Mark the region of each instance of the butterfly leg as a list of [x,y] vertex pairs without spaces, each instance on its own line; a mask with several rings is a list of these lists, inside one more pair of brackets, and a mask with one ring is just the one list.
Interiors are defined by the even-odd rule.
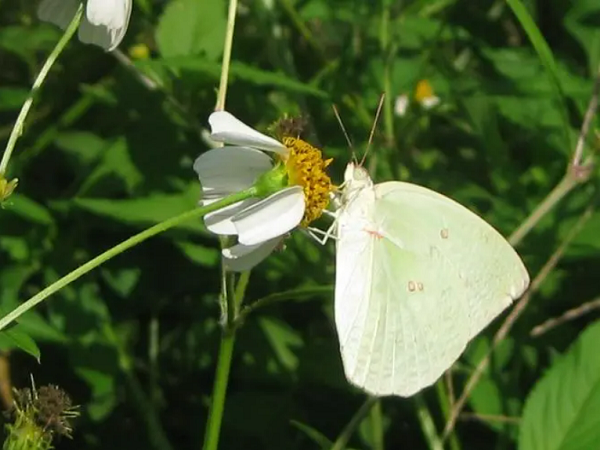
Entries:
[[317,228],[311,227],[307,227],[307,233],[320,244],[323,245],[330,239],[335,239],[333,231],[335,228],[335,222],[325,231]]

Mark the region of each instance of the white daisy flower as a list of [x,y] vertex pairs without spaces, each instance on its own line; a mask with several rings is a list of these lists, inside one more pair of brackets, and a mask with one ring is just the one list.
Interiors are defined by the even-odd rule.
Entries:
[[281,169],[272,172],[286,187],[265,198],[250,198],[207,215],[204,219],[206,227],[214,233],[221,235],[236,235],[239,243],[223,251],[224,262],[230,270],[241,271],[250,269],[269,255],[280,243],[285,235],[299,225],[305,226],[320,216],[323,210],[327,206],[332,185],[324,170],[331,161],[322,159],[321,151],[294,137],[284,136],[280,142],[249,127],[226,111],[212,113],[209,119],[212,140],[233,145],[207,151],[195,160],[194,170],[198,173],[202,187],[201,205],[207,205],[231,194],[252,187],[258,179],[275,167]]
[[440,103],[440,98],[435,95],[432,87],[428,80],[424,79],[418,82],[414,93],[413,100],[409,99],[408,95],[406,94],[399,95],[395,100],[394,111],[396,115],[402,117],[407,113],[409,104],[412,101],[417,102],[423,109],[430,109],[436,106]]
[[[127,30],[132,8],[132,0],[87,0],[85,12],[79,28],[78,35],[81,42],[97,45],[108,51],[114,50],[121,42]],[[77,0],[42,0],[38,8],[38,16],[41,20],[55,24],[64,30],[73,19],[81,2]]]

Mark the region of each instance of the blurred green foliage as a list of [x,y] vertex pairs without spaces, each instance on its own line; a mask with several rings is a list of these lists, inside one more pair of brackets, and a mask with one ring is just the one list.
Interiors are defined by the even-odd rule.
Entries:
[[[227,109],[246,122],[263,130],[285,113],[309,118],[306,138],[335,160],[329,173],[337,184],[351,155],[331,107],[336,103],[356,153],[364,152],[381,92],[387,95],[367,163],[375,180],[400,179],[420,183],[454,198],[478,212],[508,237],[557,185],[568,169],[600,62],[600,3],[594,0],[541,0],[476,2],[467,0],[364,1],[358,0],[241,0],[236,25]],[[196,206],[201,189],[191,163],[206,149],[207,118],[215,105],[227,12],[226,0],[135,0],[130,29],[117,54],[73,41],[55,65],[37,98],[6,175],[19,178],[19,186],[0,211],[0,309],[3,315],[66,273],[138,231]],[[57,448],[163,448],[155,430],[162,428],[175,449],[201,448],[220,336],[218,299],[220,284],[218,241],[197,222],[186,223],[123,254],[52,296],[0,336],[9,370],[0,382],[24,387],[32,374],[38,384],[60,384],[82,408],[72,441],[62,440]],[[246,302],[284,291],[283,299],[250,313],[237,336],[221,438],[222,449],[327,449],[365,401],[365,395],[350,387],[344,379],[332,317],[334,245],[321,246],[298,232],[287,241],[287,249],[272,256],[252,272]],[[544,279],[508,337],[501,342],[458,424],[453,449],[600,449],[600,361],[598,323],[577,337],[599,314],[593,311],[532,338],[532,327],[600,296],[600,213],[593,211],[554,269]],[[60,37],[60,30],[36,20],[36,2],[0,0],[0,145],[4,146],[19,110],[41,65]],[[595,206],[597,178],[595,171],[545,215],[517,247],[533,277],[539,272],[586,209]],[[384,398],[380,416],[369,414],[348,443],[353,448],[380,448],[377,436],[384,432],[385,449],[428,449],[414,399]],[[474,341],[452,372],[456,393],[486,352],[503,315]],[[428,110],[412,100],[404,116],[393,112],[397,96],[412,96],[418,81],[427,79],[441,103]],[[421,397],[439,431],[446,421],[435,387]],[[585,155],[594,155],[594,119]]]

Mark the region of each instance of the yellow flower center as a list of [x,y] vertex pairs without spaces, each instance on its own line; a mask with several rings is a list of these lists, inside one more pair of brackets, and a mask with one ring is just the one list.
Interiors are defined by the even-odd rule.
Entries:
[[415,91],[414,97],[417,102],[421,102],[425,100],[434,96],[433,89],[431,85],[425,78],[424,80],[420,80],[417,84]]
[[327,206],[329,202],[329,195],[333,188],[331,181],[325,170],[327,166],[331,163],[332,159],[323,160],[322,152],[304,141],[293,137],[283,137],[282,142],[290,152],[284,160],[289,179],[290,185],[297,185],[302,186],[306,204],[304,216],[300,226],[306,226],[321,216],[323,211]]

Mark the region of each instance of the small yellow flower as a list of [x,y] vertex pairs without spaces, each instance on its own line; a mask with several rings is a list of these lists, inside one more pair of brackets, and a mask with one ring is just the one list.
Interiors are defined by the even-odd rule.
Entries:
[[395,101],[394,109],[396,116],[403,116],[408,112],[409,103],[413,101],[417,103],[425,109],[429,109],[439,104],[441,99],[435,95],[432,85],[425,79],[418,81],[411,101],[406,93],[398,96]]
[[426,108],[431,108],[439,103],[439,97],[435,96],[433,89],[431,85],[428,80],[424,79],[418,82],[415,90],[414,96],[414,100]]
[[11,195],[14,191],[18,183],[18,179],[12,179],[11,181],[7,181],[1,174],[0,177],[0,204],[4,203]]
[[133,46],[129,48],[129,53],[130,57],[134,60],[144,60],[148,59],[150,55],[150,51],[147,45],[141,43]]

